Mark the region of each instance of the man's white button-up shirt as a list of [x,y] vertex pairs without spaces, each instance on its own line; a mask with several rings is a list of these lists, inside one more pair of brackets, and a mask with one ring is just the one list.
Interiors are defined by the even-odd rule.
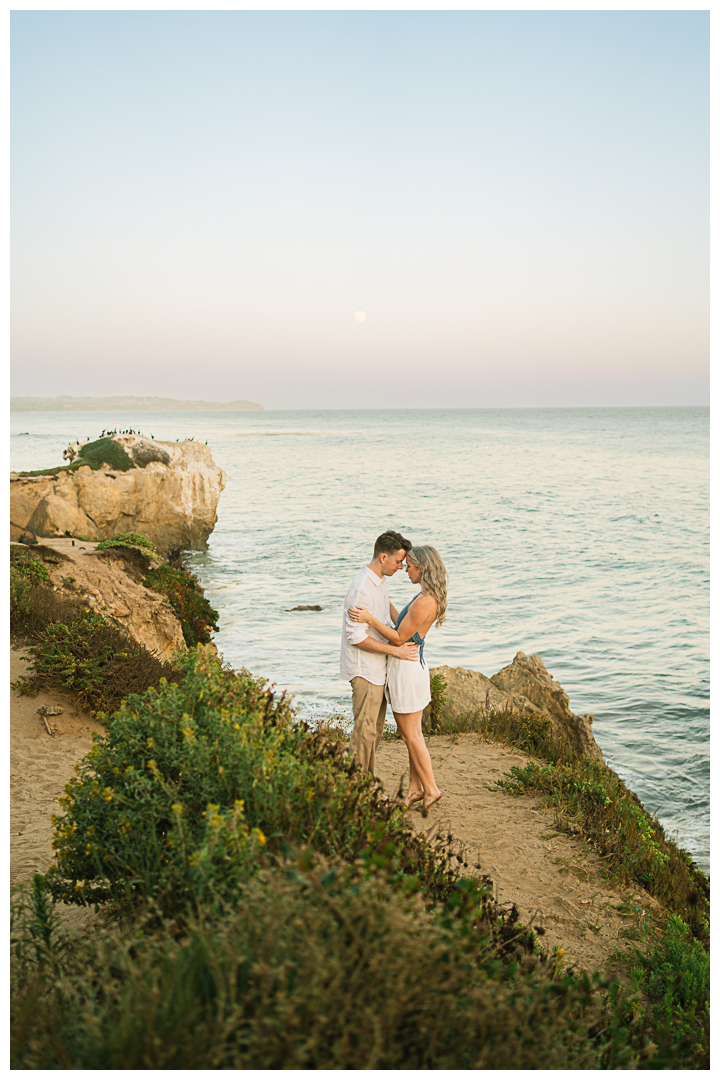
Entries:
[[387,654],[366,651],[357,647],[358,643],[369,637],[388,643],[369,623],[356,623],[351,620],[348,613],[349,609],[359,604],[366,608],[385,625],[392,626],[389,607],[389,599],[386,581],[365,566],[352,582],[345,598],[340,656],[340,678],[351,680],[358,675],[374,685],[385,685]]

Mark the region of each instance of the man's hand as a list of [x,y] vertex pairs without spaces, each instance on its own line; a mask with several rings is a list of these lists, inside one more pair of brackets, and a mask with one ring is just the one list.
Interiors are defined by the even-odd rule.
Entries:
[[374,638],[369,637],[360,642],[355,646],[364,651],[386,654],[404,660],[417,661],[419,658],[417,645],[409,642],[399,646],[393,646],[386,642],[381,642]]
[[394,649],[393,653],[398,659],[412,661],[418,661],[419,657],[419,648],[416,644],[408,642]]

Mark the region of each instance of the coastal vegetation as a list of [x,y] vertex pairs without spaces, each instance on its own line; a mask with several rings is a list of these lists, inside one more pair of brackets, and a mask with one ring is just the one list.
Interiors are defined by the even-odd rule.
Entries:
[[101,437],[82,446],[76,459],[67,465],[37,470],[22,472],[17,475],[29,477],[56,474],[64,471],[75,471],[84,466],[88,466],[94,471],[98,471],[105,465],[118,471],[126,471],[137,467],[120,443],[109,437]]
[[429,718],[425,726],[429,734],[439,733],[442,728],[442,716],[443,710],[447,697],[447,681],[440,671],[431,677],[430,683],[431,697]]
[[[671,1046],[629,1045],[621,1014],[625,1001],[606,1011],[611,982],[562,972],[554,957],[541,957],[534,932],[518,925],[516,913],[496,907],[488,881],[457,877],[446,850],[416,837],[401,810],[380,801],[374,781],[347,756],[341,746],[295,722],[287,703],[250,676],[223,668],[209,653],[195,650],[182,659],[183,681],[131,696],[114,715],[103,718],[107,731],[78,769],[55,823],[56,863],[15,906],[13,937],[13,1064],[19,1068],[213,1067],[218,1068],[568,1068],[672,1060]],[[122,920],[83,941],[71,943],[56,924],[52,898],[83,904],[113,900]]]
[[119,549],[123,550],[128,548],[135,549],[145,552],[151,555],[154,553],[154,545],[145,537],[138,533],[130,532],[115,535],[108,539],[98,542],[95,551],[102,551],[114,549]]
[[[697,868],[688,852],[677,845],[611,768],[591,758],[573,760],[566,745],[553,739],[551,720],[542,716],[522,716],[512,711],[487,708],[456,720],[435,722],[434,732],[455,735],[468,731],[522,750],[541,760],[528,762],[524,768],[513,766],[497,786],[514,795],[534,794],[555,810],[556,828],[588,840],[605,861],[605,872],[611,883],[639,884],[662,904],[662,915],[652,923],[647,912],[632,912],[641,927],[636,936],[653,943],[643,950],[636,948],[616,954],[617,966],[626,973],[631,985],[648,999],[653,1025],[677,1032],[679,1043],[696,1055],[709,1054],[709,940],[710,890],[708,877]],[[439,685],[433,694],[442,694],[442,675],[437,675]]]
[[118,535],[98,543],[95,550],[109,555],[118,554],[125,559],[134,557],[135,564],[144,570],[143,585],[165,596],[180,622],[185,643],[188,647],[211,642],[210,634],[218,629],[218,613],[207,601],[196,576],[182,564],[181,552],[174,552],[158,565],[153,565],[153,559],[156,555],[154,545],[145,537],[135,531]]
[[218,629],[218,613],[207,601],[196,576],[183,565],[181,552],[172,552],[158,565],[153,565],[153,558],[157,559],[154,545],[141,534],[129,532],[99,542],[95,550],[109,556],[116,554],[125,559],[130,558],[143,572],[142,585],[165,596],[180,622],[185,644],[190,647],[211,642],[210,634]]
[[[570,763],[543,718],[493,714],[468,718],[468,729],[522,748],[541,762],[501,781],[518,796],[529,790],[551,800],[563,825],[622,852],[618,862],[608,859],[608,874],[641,880],[660,897],[667,913],[658,924],[641,923],[621,980],[565,970],[560,954],[544,954],[541,933],[521,925],[513,905],[499,906],[479,867],[456,870],[447,836],[431,842],[416,835],[397,804],[381,802],[375,781],[355,764],[331,729],[313,731],[295,719],[288,702],[247,671],[232,671],[201,646],[147,675],[147,684],[135,688],[114,669],[105,634],[114,626],[48,584],[44,558],[35,548],[11,553],[11,613],[14,631],[33,643],[36,677],[82,694],[90,683],[105,732],[77,768],[54,823],[55,862],[47,874],[16,894],[13,902],[11,1063],[13,1068],[438,1068],[469,1069],[708,1068],[707,929],[702,876],[671,847],[628,790],[585,761]],[[103,920],[87,938],[72,937],[59,925],[56,904],[102,905]],[[663,875],[675,876],[677,897],[671,900]],[[131,652],[130,639],[117,637],[115,652]],[[107,557],[123,554],[117,544],[108,546]],[[148,550],[130,543],[143,561]]]
[[202,593],[196,577],[186,569],[167,564],[163,564],[149,571],[143,582],[145,587],[155,590],[165,595],[180,621],[186,645],[191,648],[196,645],[209,643],[211,632],[218,629],[218,612],[213,609]]
[[72,464],[79,464],[88,465],[95,471],[99,470],[105,464],[118,471],[127,471],[136,467],[134,463],[120,443],[110,437],[106,436],[85,444],[80,448],[78,459]]
[[16,685],[21,693],[34,695],[44,688],[59,686],[73,694],[80,706],[94,712],[116,708],[129,691],[139,692],[157,684],[160,678],[178,680],[179,673],[173,665],[160,659],[130,637],[119,627],[83,603],[82,595],[75,595],[74,581],[67,577],[63,591],[53,588],[45,563],[59,563],[65,559],[62,554],[40,544],[28,549],[22,545],[11,545],[10,590],[10,616],[11,632],[26,642],[33,659],[32,671],[19,679]]
[[506,779],[498,782],[498,786],[513,794],[538,793],[547,804],[557,808],[556,821],[568,831],[582,833],[605,859],[608,876],[624,883],[637,882],[668,909],[686,920],[696,938],[705,945],[709,945],[709,885],[707,879],[695,866],[689,854],[667,837],[662,827],[642,806],[640,802],[610,768],[588,758],[566,765],[528,763],[524,768],[512,767]]

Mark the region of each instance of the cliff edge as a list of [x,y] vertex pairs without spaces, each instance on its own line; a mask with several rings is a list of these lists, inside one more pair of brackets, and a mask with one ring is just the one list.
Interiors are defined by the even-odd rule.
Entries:
[[[442,718],[447,721],[493,709],[499,710],[508,709],[523,715],[543,715],[551,720],[553,738],[568,745],[574,758],[588,756],[603,763],[602,752],[592,733],[593,714],[578,716],[569,709],[569,697],[560,684],[549,673],[539,655],[526,656],[524,652],[518,652],[512,662],[495,675],[489,678],[474,670],[444,666],[430,669],[431,678],[440,673],[447,684],[445,692],[446,697]],[[428,719],[431,706],[427,706],[425,715]]]
[[[10,494],[10,539],[16,542],[25,532],[37,537],[79,537],[95,542],[128,532],[137,532],[148,538],[160,554],[180,549],[203,550],[217,521],[217,506],[227,478],[224,471],[215,465],[209,448],[192,440],[174,443],[157,441],[133,435],[114,435],[91,444],[72,444],[64,454],[73,464],[40,473],[11,473]],[[100,444],[118,444],[117,452],[128,456],[118,464],[109,464],[97,457],[85,465],[83,454]]]

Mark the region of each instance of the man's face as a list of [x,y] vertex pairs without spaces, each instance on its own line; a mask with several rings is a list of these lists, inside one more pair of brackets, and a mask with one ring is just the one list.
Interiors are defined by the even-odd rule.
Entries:
[[399,549],[391,554],[381,553],[379,559],[382,576],[393,576],[401,567],[406,554],[405,549]]

